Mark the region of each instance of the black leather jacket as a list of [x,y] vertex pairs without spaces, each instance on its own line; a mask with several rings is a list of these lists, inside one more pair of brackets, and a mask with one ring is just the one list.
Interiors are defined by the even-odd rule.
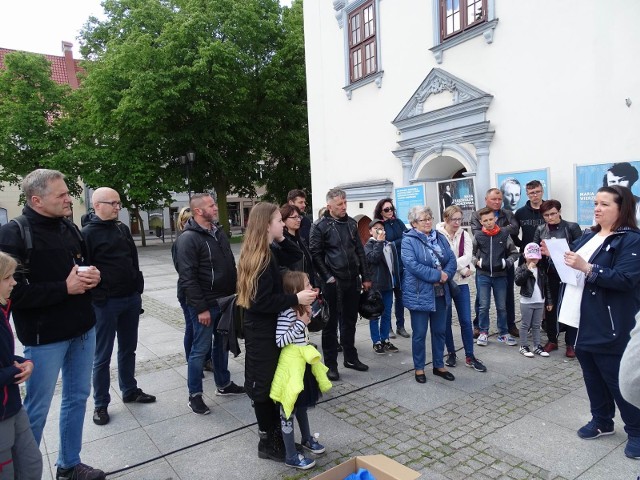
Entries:
[[368,268],[362,243],[359,236],[357,222],[352,218],[346,215],[340,219],[336,219],[330,216],[329,211],[312,225],[309,248],[317,273],[325,282],[333,276],[337,279],[352,280],[358,276],[362,275],[362,281],[371,281],[371,276]]
[[[534,286],[536,283],[536,278],[532,272],[527,267],[526,263],[523,263],[516,269],[514,277],[514,283],[521,287],[520,294],[522,297],[531,298],[534,291]],[[537,268],[538,272],[537,279],[537,284],[544,298],[544,303],[547,305],[555,305],[555,295],[547,279],[547,276],[543,268]]]

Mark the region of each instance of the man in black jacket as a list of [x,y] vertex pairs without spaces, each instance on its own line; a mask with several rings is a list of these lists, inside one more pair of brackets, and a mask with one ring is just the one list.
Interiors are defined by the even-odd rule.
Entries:
[[85,409],[91,386],[91,368],[95,351],[95,320],[92,309],[90,291],[100,283],[100,271],[93,266],[79,271],[79,266],[86,265],[84,243],[76,226],[64,217],[72,215],[71,198],[62,173],[53,170],[39,169],[27,175],[21,184],[27,202],[20,223],[13,221],[0,228],[0,249],[16,258],[21,265],[12,294],[13,316],[18,337],[24,346],[24,357],[34,362],[34,372],[27,382],[24,405],[29,417],[36,442],[40,443],[58,378],[62,371],[62,393],[59,428],[60,439],[57,463],[56,480],[100,480],[105,478],[104,472],[81,463],[80,456]]
[[332,189],[327,194],[327,212],[313,224],[310,235],[310,250],[314,264],[323,284],[322,290],[329,304],[330,316],[329,324],[324,328],[322,335],[322,345],[325,364],[329,369],[328,376],[330,380],[339,380],[337,365],[338,344],[337,339],[338,317],[341,317],[341,341],[344,351],[344,367],[361,371],[367,371],[369,367],[360,361],[354,344],[360,292],[360,276],[362,281],[362,288],[368,290],[371,286],[371,277],[368,269],[363,246],[359,236],[357,222],[346,214],[347,203],[345,192],[339,189]]
[[208,194],[197,194],[192,196],[190,206],[193,217],[189,219],[176,243],[176,252],[175,261],[179,275],[178,284],[180,289],[185,292],[187,308],[193,331],[193,342],[188,359],[188,374],[189,406],[195,414],[205,415],[211,412],[202,399],[203,390],[202,381],[203,366],[213,338],[212,355],[216,395],[230,395],[245,394],[244,389],[231,381],[228,365],[228,353],[223,346],[223,336],[215,332],[221,316],[218,299],[235,293],[237,276],[234,257],[226,234],[214,225],[218,218],[218,208],[213,198]]
[[295,189],[288,192],[287,199],[288,204],[295,206],[301,211],[301,223],[299,231],[299,235],[307,248],[309,244],[309,239],[312,222],[305,214],[306,204],[306,195],[304,191],[299,189]]
[[118,215],[121,209],[120,197],[117,191],[107,187],[102,187],[95,190],[92,196],[92,203],[95,213],[89,216],[82,232],[86,244],[88,261],[100,270],[102,279],[100,285],[91,291],[93,307],[96,318],[96,353],[93,364],[93,385],[94,407],[93,422],[97,425],[106,425],[110,419],[107,408],[111,400],[109,392],[110,382],[110,364],[116,333],[118,338],[118,380],[124,403],[154,403],[157,397],[143,392],[137,385],[135,377],[135,362],[141,306],[141,294],[143,290],[143,278],[139,268],[137,249],[127,226],[118,221]]
[[521,252],[520,263],[523,263],[524,259],[522,255],[525,246],[533,241],[537,227],[545,223],[540,210],[541,205],[543,201],[544,190],[541,182],[537,180],[532,180],[526,184],[526,192],[528,199],[525,205],[515,212],[515,219],[518,221],[519,227],[522,231],[522,237],[520,238],[516,235],[512,235],[512,239]]

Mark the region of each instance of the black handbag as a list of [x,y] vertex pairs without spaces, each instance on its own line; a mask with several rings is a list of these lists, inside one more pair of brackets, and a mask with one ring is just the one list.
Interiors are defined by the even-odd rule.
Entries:
[[326,300],[320,291],[314,301],[311,305],[310,322],[307,326],[309,332],[320,332],[326,327],[329,322],[330,316],[329,306]]
[[458,295],[460,291],[460,287],[459,286],[452,278],[448,278],[447,281],[447,285],[449,286],[450,294],[452,298],[457,296]]
[[370,288],[370,289],[362,292],[360,297],[359,306],[359,314],[364,318],[370,320],[376,319],[380,317],[384,310],[384,305],[381,293],[377,290]]

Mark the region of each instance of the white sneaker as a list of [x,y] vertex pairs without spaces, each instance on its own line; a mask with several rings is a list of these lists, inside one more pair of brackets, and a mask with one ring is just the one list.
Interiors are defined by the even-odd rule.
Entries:
[[541,345],[538,345],[536,349],[534,351],[535,354],[540,356],[543,357],[548,357],[550,356],[548,352],[545,351]]
[[485,333],[481,333],[478,337],[476,343],[479,346],[487,346],[488,344],[488,335]]
[[521,346],[519,350],[520,354],[521,354],[526,357],[530,358],[534,357],[534,355],[530,350],[528,346]]
[[519,343],[510,335],[501,335],[497,337],[497,340],[502,343],[506,343],[509,346],[515,346]]

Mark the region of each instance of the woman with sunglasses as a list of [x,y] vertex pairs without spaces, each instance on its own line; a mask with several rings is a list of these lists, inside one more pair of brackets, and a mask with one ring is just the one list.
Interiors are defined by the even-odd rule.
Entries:
[[[302,271],[308,274],[310,282],[314,287],[319,286],[319,282],[317,281],[310,252],[300,234],[300,230],[303,216],[299,208],[294,205],[289,204],[285,204],[279,209],[285,226],[283,231],[284,237],[294,244],[300,252],[302,258],[292,263],[284,261],[279,255],[279,262],[288,266],[287,270],[298,271]],[[277,244],[273,246],[277,248]]]
[[[397,252],[398,258],[401,259],[401,247],[403,235],[408,230],[403,222],[396,217],[396,211],[391,198],[383,198],[377,204],[374,210],[373,219],[382,219],[385,232],[386,241],[393,243]],[[394,288],[396,327],[397,334],[408,339],[410,335],[406,330],[404,326],[404,306],[402,298],[402,291],[399,284]],[[401,278],[402,278],[403,268],[402,261],[400,260],[398,266]],[[397,338],[392,329],[390,332],[390,338]]]
[[[578,224],[564,220],[561,216],[561,203],[557,200],[551,199],[541,203],[540,212],[545,222],[537,227],[532,241],[540,245],[542,241],[551,238],[565,238],[569,246],[577,239],[581,237],[583,232]],[[550,311],[545,312],[545,325],[548,341],[543,348],[548,353],[558,349],[558,324],[557,319],[558,306],[554,304]],[[542,249],[543,257],[538,266],[546,272],[550,288],[557,297],[560,287],[560,278],[550,257],[546,256],[546,250]],[[577,330],[570,326],[565,326],[566,357],[575,358],[574,346]]]

